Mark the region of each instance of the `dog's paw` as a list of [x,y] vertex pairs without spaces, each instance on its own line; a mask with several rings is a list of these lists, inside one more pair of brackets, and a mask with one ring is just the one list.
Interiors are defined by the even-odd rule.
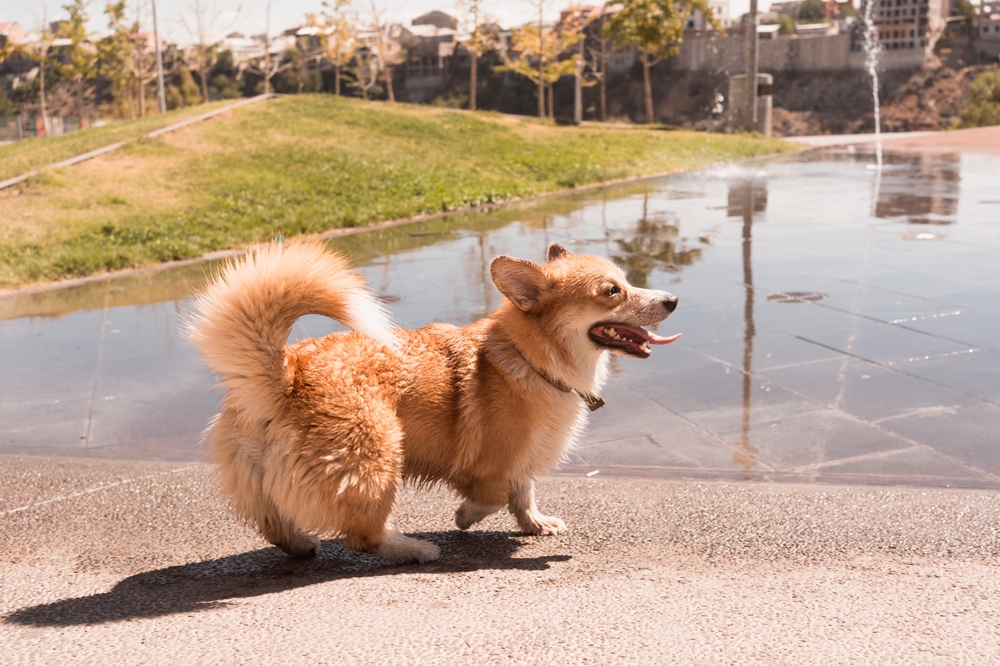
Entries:
[[298,559],[306,559],[314,557],[319,553],[321,546],[321,541],[312,535],[298,534],[287,541],[276,545],[291,558]]
[[455,516],[455,522],[458,528],[462,530],[466,530],[486,517],[497,511],[503,507],[483,506],[471,501],[465,500],[456,511]]
[[557,517],[551,516],[546,516],[539,513],[533,513],[525,516],[518,521],[520,528],[528,535],[549,536],[556,535],[567,530],[566,523]]
[[388,530],[381,544],[373,550],[374,553],[389,560],[394,564],[418,563],[422,564],[436,560],[440,557],[440,548],[434,544],[426,541],[408,537],[394,530]]

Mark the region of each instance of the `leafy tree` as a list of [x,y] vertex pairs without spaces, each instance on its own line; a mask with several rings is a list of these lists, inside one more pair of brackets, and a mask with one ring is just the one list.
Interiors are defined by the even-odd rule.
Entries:
[[324,11],[318,16],[314,13],[306,15],[309,24],[319,29],[322,42],[322,54],[334,68],[334,95],[341,95],[341,77],[343,68],[348,64],[353,56],[357,47],[353,27],[346,14],[346,9],[350,4],[350,0],[333,0],[323,2]]
[[0,116],[14,115],[14,107],[7,95],[5,89],[0,85]]
[[69,14],[69,18],[61,22],[55,37],[70,41],[62,50],[60,58],[53,62],[61,77],[69,82],[74,92],[77,115],[82,116],[86,82],[94,78],[98,71],[98,51],[90,41],[90,35],[86,28],[89,18],[86,12],[87,0],[73,0],[70,4],[64,5],[63,9]]
[[202,93],[198,85],[194,80],[189,69],[179,62],[176,77],[177,75],[178,85],[170,84],[165,93],[168,108],[173,109],[188,106],[196,105],[202,101]]
[[797,17],[800,21],[824,21],[826,17],[825,3],[821,0],[804,0],[799,6],[796,13]]
[[[31,43],[20,43],[6,42],[0,49],[0,62],[17,57],[23,57],[38,63],[39,73],[36,78],[39,96],[40,113],[44,120],[46,116],[46,101],[45,82],[46,68],[51,65],[53,61],[48,54],[51,46],[52,37],[47,21],[43,18],[38,41]],[[31,81],[32,87],[35,82]]]
[[969,87],[967,96],[959,115],[960,122],[959,126],[964,128],[1000,125],[1000,69],[984,72],[977,76]]
[[283,56],[282,63],[288,65],[288,69],[278,81],[275,87],[278,92],[289,94],[300,94],[306,92],[318,92],[322,86],[322,78],[319,71],[308,67],[308,59],[303,52],[298,49],[288,49]]
[[646,123],[652,123],[654,119],[650,78],[650,69],[662,60],[676,54],[683,40],[684,27],[694,10],[700,11],[707,21],[716,31],[721,33],[721,28],[708,5],[707,0],[625,0],[622,8],[612,16],[605,26],[605,34],[613,37],[616,45],[633,46],[639,51],[643,72]]
[[468,36],[463,44],[470,57],[470,79],[468,109],[476,110],[477,99],[476,94],[478,84],[477,80],[478,60],[485,53],[496,48],[498,42],[495,29],[486,18],[483,8],[485,0],[457,0],[457,4],[466,17],[465,21],[469,29]]
[[960,16],[974,18],[978,15],[978,8],[968,0],[958,0],[958,2],[953,4],[950,12],[951,16]]
[[546,117],[545,99],[548,90],[549,110],[548,115],[552,115],[553,105],[551,86],[563,76],[575,73],[577,63],[576,57],[560,61],[559,56],[583,38],[581,22],[571,22],[564,25],[562,30],[545,30],[541,20],[538,25],[528,24],[512,30],[510,44],[503,54],[505,64],[498,69],[505,71],[509,71],[521,74],[537,85],[539,98],[538,109],[539,117]]
[[795,20],[789,16],[781,16],[777,22],[780,26],[779,30],[780,34],[789,35],[794,34],[795,24]]
[[210,73],[209,91],[216,93],[223,99],[230,99],[242,97],[246,82],[243,77],[243,71],[235,65],[234,59],[231,50],[227,49],[220,52]]
[[139,84],[135,65],[140,52],[135,37],[138,32],[138,23],[129,24],[125,22],[126,2],[123,0],[116,3],[109,3],[105,9],[105,14],[108,18],[111,34],[98,42],[100,70],[111,82],[113,96],[119,107],[127,106],[129,118],[134,119],[136,115],[132,97],[132,86]]
[[[180,16],[180,23],[194,40],[194,45],[187,55],[188,63],[199,75],[203,103],[209,101],[208,83],[211,70],[218,56],[218,44],[212,40],[212,36],[224,14],[228,12],[228,0],[189,0],[185,7],[186,12]],[[239,7],[235,12],[239,13]]]

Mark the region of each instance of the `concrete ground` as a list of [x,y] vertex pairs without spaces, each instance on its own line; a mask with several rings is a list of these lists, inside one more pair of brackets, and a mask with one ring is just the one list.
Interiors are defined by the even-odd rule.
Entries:
[[[930,131],[883,133],[881,137],[886,150],[946,151],[960,153],[974,153],[1000,155],[1000,126],[985,127],[942,132]],[[805,136],[801,137],[784,137],[787,141],[804,144],[814,147],[849,145],[869,145],[875,142],[875,133],[870,134]]]
[[568,521],[570,532],[558,537],[526,537],[513,531],[509,516],[494,516],[470,533],[457,532],[450,520],[456,502],[442,491],[404,493],[396,526],[441,545],[443,558],[434,564],[393,567],[379,558],[350,552],[329,540],[315,560],[294,563],[259,540],[221,505],[210,466],[7,457],[0,466],[0,655],[4,664],[348,663],[352,664],[593,663],[720,664],[1000,664],[1000,494],[974,491],[677,482],[602,478],[552,478],[539,486],[540,505]]

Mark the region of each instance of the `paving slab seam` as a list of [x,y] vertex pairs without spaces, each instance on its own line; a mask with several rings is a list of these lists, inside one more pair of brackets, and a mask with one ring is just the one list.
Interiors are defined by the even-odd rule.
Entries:
[[54,503],[68,500],[137,482],[154,478],[165,475],[186,471],[198,465],[197,462],[174,469],[143,476],[100,485],[80,491],[36,502],[9,510],[0,511],[0,517],[4,517]]
[[905,371],[891,365],[887,362],[885,363],[872,360],[851,352],[843,350],[821,342],[815,341],[799,335],[793,336],[802,341],[822,347],[879,367],[896,372],[915,379],[961,394],[979,401],[993,406],[1000,407],[1000,403],[996,401],[943,384]]

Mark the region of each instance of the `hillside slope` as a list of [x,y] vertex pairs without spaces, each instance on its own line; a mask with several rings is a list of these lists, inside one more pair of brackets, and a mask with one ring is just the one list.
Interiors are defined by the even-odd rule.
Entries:
[[303,95],[260,102],[154,140],[141,140],[115,152],[72,168],[43,173],[18,187],[0,192],[0,288],[193,257],[281,234],[287,236],[502,201],[619,178],[685,169],[790,149],[779,141],[745,136],[727,136],[624,127],[561,127],[533,120],[490,114],[472,114],[399,104],[369,103],[323,95]]

